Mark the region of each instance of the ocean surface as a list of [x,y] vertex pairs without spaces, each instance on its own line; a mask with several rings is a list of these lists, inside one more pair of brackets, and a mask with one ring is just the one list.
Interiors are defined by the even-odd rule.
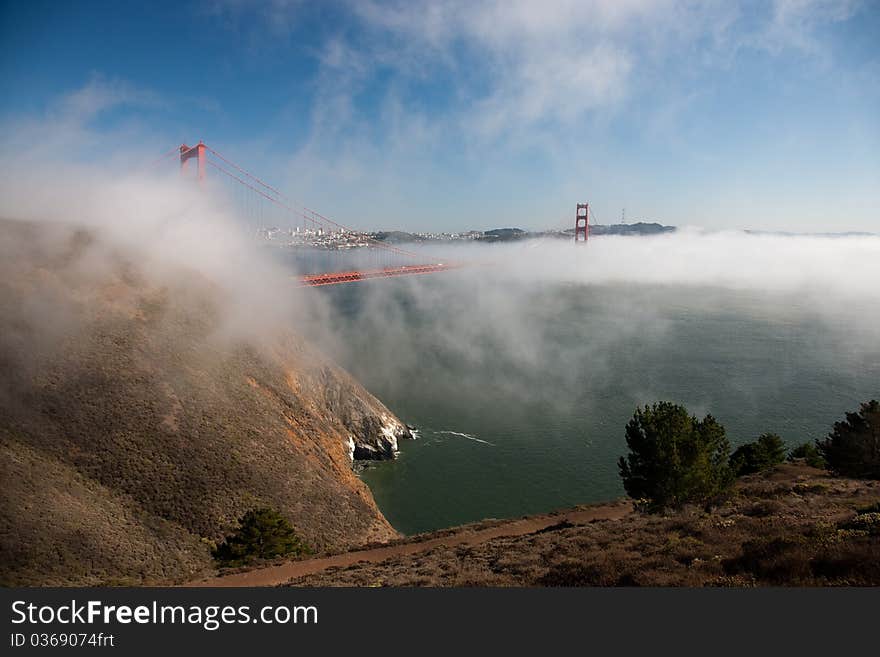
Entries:
[[777,432],[790,446],[826,435],[833,423],[862,401],[880,395],[880,343],[876,326],[859,319],[858,307],[830,310],[800,296],[701,287],[519,282],[476,283],[467,272],[338,286],[316,290],[325,306],[320,327],[312,337],[403,420],[417,428],[418,439],[402,443],[398,460],[368,465],[362,474],[384,514],[399,531],[410,534],[488,518],[514,517],[622,496],[616,461],[625,452],[624,429],[636,406],[661,400],[677,401],[699,416],[710,413],[722,422],[734,447],[767,431]]

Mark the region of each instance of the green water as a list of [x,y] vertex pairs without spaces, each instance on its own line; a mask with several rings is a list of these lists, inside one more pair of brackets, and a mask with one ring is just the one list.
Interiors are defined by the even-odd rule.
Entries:
[[791,445],[823,436],[835,420],[862,401],[880,395],[880,352],[877,326],[859,320],[857,310],[824,314],[798,297],[692,288],[535,284],[474,288],[463,277],[400,282],[387,281],[367,287],[345,286],[323,292],[333,309],[333,339],[323,336],[327,349],[400,418],[419,429],[419,440],[402,443],[399,460],[371,465],[362,475],[390,523],[407,534],[493,517],[513,517],[612,498],[623,494],[615,463],[625,450],[623,428],[637,405],[664,399],[683,403],[695,414],[713,413],[724,425],[733,446],[775,430]]

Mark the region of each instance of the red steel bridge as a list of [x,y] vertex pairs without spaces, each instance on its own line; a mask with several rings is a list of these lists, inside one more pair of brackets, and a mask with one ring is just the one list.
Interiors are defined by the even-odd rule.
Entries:
[[[296,278],[299,286],[314,287],[403,276],[432,274],[464,266],[461,262],[437,262],[436,257],[404,249],[343,225],[290,199],[275,188],[199,140],[195,146],[182,145],[169,151],[153,164],[157,165],[176,155],[179,159],[181,174],[193,178],[203,187],[208,184],[208,169],[217,174],[211,176],[210,184],[223,184],[226,191],[237,207],[238,213],[254,227],[255,232],[271,242],[301,246],[305,248],[291,250],[304,255],[295,264],[301,273]],[[585,242],[589,235],[588,206],[580,203],[577,207],[575,241]]]

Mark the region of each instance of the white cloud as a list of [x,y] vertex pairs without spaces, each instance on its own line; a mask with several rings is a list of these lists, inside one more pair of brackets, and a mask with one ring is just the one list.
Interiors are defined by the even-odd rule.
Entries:
[[[548,3],[520,2],[454,2],[421,4],[398,4],[356,3],[353,7],[368,27],[392,40],[405,73],[434,65],[444,67],[458,83],[454,93],[459,94],[466,115],[462,125],[481,136],[496,136],[507,130],[547,120],[572,122],[587,110],[617,102],[625,95],[634,58],[625,37],[633,25],[662,10],[666,2],[575,2],[566,0]],[[383,51],[381,66],[394,65]],[[483,76],[474,76],[475,69],[485,69]]]
[[131,160],[133,152],[154,153],[157,147],[155,136],[150,128],[139,122],[124,120],[110,126],[97,127],[97,121],[102,115],[122,107],[144,110],[167,109],[172,105],[158,93],[119,79],[111,79],[95,74],[82,86],[61,96],[47,107],[43,114],[21,115],[7,115],[0,124],[0,163],[5,163],[11,177],[39,162],[43,164],[64,159],[109,163],[115,162],[129,170],[134,166]]
[[104,112],[121,106],[146,107],[164,107],[168,104],[160,95],[151,90],[138,87],[126,81],[115,79],[108,79],[95,73],[84,86],[63,96],[56,106],[55,111],[66,120],[87,121]]
[[[589,112],[610,109],[640,92],[639,84],[646,79],[663,77],[673,56],[686,66],[726,65],[742,48],[759,49],[777,53],[788,48],[823,57],[815,31],[823,25],[850,18],[860,6],[856,0],[776,0],[773,4],[751,5],[739,2],[675,0],[507,0],[416,2],[381,2],[357,0],[349,6],[373,38],[355,39],[348,47],[357,54],[349,57],[364,76],[364,68],[391,69],[401,76],[422,79],[433,74],[448,75],[453,81],[449,94],[460,101],[453,110],[461,113],[461,126],[479,135],[496,136],[547,121],[569,126]],[[337,46],[331,42],[327,58],[338,64],[332,49]]]
[[[319,68],[312,121],[317,134],[334,136],[347,128],[364,132],[359,123],[374,107],[360,105],[362,91],[390,94],[422,123],[426,119],[458,132],[464,139],[496,140],[552,124],[564,129],[600,113],[612,113],[629,102],[642,102],[666,76],[684,69],[728,68],[745,48],[773,54],[792,49],[820,59],[826,56],[815,33],[824,25],[851,18],[863,3],[858,0],[775,0],[763,4],[736,0],[448,0],[336,0],[343,7],[336,25],[331,25],[315,57]],[[241,0],[215,0],[206,4],[208,13],[225,20],[234,30],[247,32],[263,51],[272,39],[291,39],[309,8],[299,0],[271,0],[260,4]],[[408,91],[408,85],[439,84],[445,97],[427,109],[419,104],[421,89]]]
[[792,50],[809,55],[827,64],[828,54],[815,34],[824,25],[831,24],[849,19],[858,11],[863,4],[862,0],[774,0],[771,10],[766,20],[753,32],[742,35],[738,42],[741,46],[765,50],[775,54],[788,50]]

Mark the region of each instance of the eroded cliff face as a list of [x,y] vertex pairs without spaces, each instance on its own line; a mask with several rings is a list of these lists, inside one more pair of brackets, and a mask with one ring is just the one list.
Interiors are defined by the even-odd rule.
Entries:
[[351,391],[360,385],[349,375],[334,367],[323,367],[316,378],[311,381],[311,388],[320,391],[324,405],[336,416],[351,433],[351,438],[349,447],[352,459],[367,460],[396,458],[399,447],[399,440],[412,438],[411,432],[403,423],[387,410],[376,410],[384,408],[379,401],[369,395],[353,395]]
[[405,425],[346,373],[282,328],[248,335],[221,329],[224,292],[209,280],[187,269],[154,275],[134,253],[105,243],[93,233],[66,227],[0,221],[0,445],[3,482],[0,515],[3,584],[83,584],[185,581],[211,569],[210,546],[221,539],[247,510],[267,505],[282,512],[314,550],[339,549],[394,537],[396,533],[377,508],[368,488],[352,471],[352,458],[391,458],[400,439],[409,435]]

